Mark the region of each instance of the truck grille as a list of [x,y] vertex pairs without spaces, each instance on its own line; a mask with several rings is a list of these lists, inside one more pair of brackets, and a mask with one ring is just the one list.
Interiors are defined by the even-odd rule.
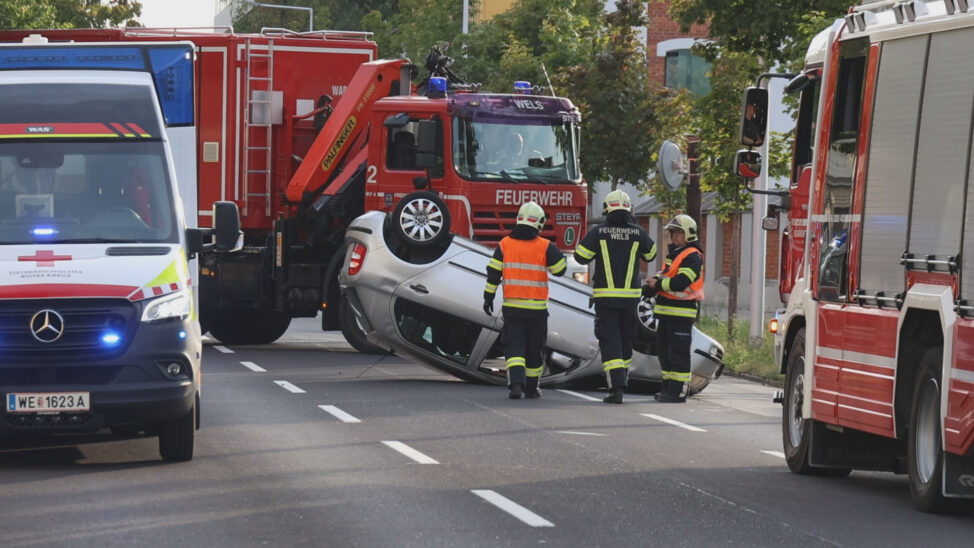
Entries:
[[[22,365],[32,363],[55,361],[59,363],[86,361],[116,357],[124,352],[133,336],[138,319],[138,306],[126,300],[116,299],[53,299],[32,301],[20,300],[0,301],[0,364]],[[43,342],[34,337],[31,327],[31,321],[35,314],[43,310],[51,310],[64,319],[61,334],[54,342]],[[116,346],[106,345],[101,338],[110,330],[122,338]]]
[[[473,225],[474,233],[473,240],[490,247],[496,247],[503,238],[509,235],[516,223],[517,212],[475,211],[473,215]],[[553,225],[546,223],[541,232],[542,236],[555,242],[555,234]]]

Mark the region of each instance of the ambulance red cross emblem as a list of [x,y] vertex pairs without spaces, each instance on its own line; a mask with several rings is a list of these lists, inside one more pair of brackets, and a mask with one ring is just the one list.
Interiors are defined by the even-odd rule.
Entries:
[[53,251],[49,250],[39,250],[32,256],[18,256],[18,261],[36,261],[38,267],[51,267],[55,266],[55,261],[64,260],[71,260],[73,256],[67,255],[55,255]]

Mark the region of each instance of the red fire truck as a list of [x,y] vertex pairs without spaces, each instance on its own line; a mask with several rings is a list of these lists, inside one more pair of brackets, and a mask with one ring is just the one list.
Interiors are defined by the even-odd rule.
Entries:
[[[513,227],[519,205],[532,199],[544,206],[550,220],[542,233],[568,252],[585,229],[587,193],[578,168],[579,112],[567,99],[522,93],[490,94],[456,80],[446,56],[431,54],[425,65],[432,75],[449,79],[446,90],[423,84],[417,96],[411,81],[419,72],[406,60],[375,61],[376,46],[367,33],[324,31],[300,33],[270,28],[254,35],[174,29],[127,29],[41,31],[51,42],[188,41],[195,45],[198,88],[195,92],[198,139],[196,150],[174,151],[174,158],[197,165],[199,226],[210,226],[211,203],[225,199],[238,204],[245,241],[240,254],[200,254],[200,316],[203,328],[225,343],[268,343],[283,335],[292,318],[322,316],[322,329],[340,328],[359,350],[378,351],[362,337],[350,308],[343,306],[336,274],[344,256],[344,234],[347,223],[368,209],[392,212],[390,227],[401,239],[403,260],[421,261],[427,251],[445,243],[451,232],[493,245]],[[0,41],[21,41],[27,31],[1,31]]]
[[[789,216],[782,249],[782,309],[776,317],[775,357],[786,379],[783,397],[782,441],[789,468],[795,473],[845,476],[853,469],[908,473],[913,504],[922,511],[944,511],[960,499],[974,497],[974,305],[974,195],[972,181],[972,121],[974,117],[974,9],[965,0],[865,1],[812,40],[804,69],[785,89],[800,94],[791,179],[782,207]],[[745,98],[745,112],[767,113],[767,90],[751,88]],[[742,122],[742,142],[766,136]],[[755,151],[738,153],[738,174],[744,162],[755,168]]]

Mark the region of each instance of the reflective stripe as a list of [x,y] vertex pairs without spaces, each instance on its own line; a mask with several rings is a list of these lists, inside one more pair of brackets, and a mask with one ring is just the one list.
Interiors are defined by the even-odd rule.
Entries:
[[679,372],[662,370],[662,376],[663,380],[671,380],[681,382],[690,382],[691,378],[691,372]]
[[607,372],[614,369],[625,368],[626,364],[624,360],[620,359],[616,359],[603,362],[603,370]]
[[629,261],[627,267],[626,279],[625,280],[624,287],[630,287],[632,280],[633,271],[635,270],[635,264],[638,259],[637,258],[638,242],[633,242],[631,247]]
[[615,286],[612,274],[611,263],[606,240],[600,240],[601,251],[603,267],[605,274],[607,289],[614,289]]
[[682,274],[687,276],[691,281],[695,281],[697,277],[697,273],[691,268],[687,267],[683,267],[678,270],[678,274]]
[[512,357],[506,359],[506,366],[509,370],[512,367],[525,367],[526,360],[522,357]]
[[665,315],[695,318],[697,314],[696,308],[677,307],[661,305],[658,302],[654,307],[653,312],[657,315]]
[[637,298],[641,296],[641,288],[593,288],[593,298],[612,297],[623,297],[630,298],[634,297]]
[[508,287],[515,286],[543,287],[547,287],[547,282],[542,282],[523,280],[505,280],[504,282]]
[[496,293],[496,291],[498,287],[498,285],[489,283],[487,283],[485,290],[487,292],[492,294]]
[[491,258],[488,264],[488,268],[491,268],[495,270],[502,271],[503,269],[504,263],[494,258]]
[[[675,259],[671,260],[667,259],[666,266],[662,274],[665,277],[661,280],[659,296],[674,300],[697,301],[704,299],[703,284],[704,280],[702,274],[697,278],[692,269],[679,267],[684,259],[693,253],[702,253],[697,249],[692,247],[688,247],[679,253]],[[686,275],[691,279],[692,284],[682,291],[676,292],[672,292],[670,288],[670,283],[673,277],[681,273],[686,274],[685,270],[689,270],[691,274]],[[671,313],[669,315],[688,316],[686,313]],[[654,309],[658,312],[661,308],[658,304]],[[676,274],[670,275],[675,269]],[[695,312],[692,316],[696,316]]]
[[549,269],[552,273],[557,274],[567,269],[567,264],[565,260],[566,259],[562,259],[555,264],[549,267]]
[[513,268],[525,270],[538,271],[542,271],[546,270],[546,267],[542,265],[525,263],[515,263],[507,262],[503,264],[505,268]]
[[545,310],[547,307],[547,300],[511,299],[505,298],[502,306],[534,310]]
[[584,259],[591,259],[595,256],[595,252],[588,249],[580,245],[576,248],[575,252]]
[[543,366],[536,368],[526,368],[526,377],[532,378],[541,376],[543,371]]
[[643,259],[647,261],[647,262],[652,261],[655,257],[657,250],[655,243],[652,244],[651,250],[647,253],[642,254]]

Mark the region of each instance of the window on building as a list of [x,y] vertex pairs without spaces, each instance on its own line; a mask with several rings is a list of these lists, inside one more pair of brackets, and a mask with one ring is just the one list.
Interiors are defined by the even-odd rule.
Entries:
[[675,49],[666,52],[665,77],[665,86],[672,89],[681,88],[688,89],[697,96],[703,96],[709,94],[711,88],[708,75],[712,65],[703,58],[696,55],[689,49]]

